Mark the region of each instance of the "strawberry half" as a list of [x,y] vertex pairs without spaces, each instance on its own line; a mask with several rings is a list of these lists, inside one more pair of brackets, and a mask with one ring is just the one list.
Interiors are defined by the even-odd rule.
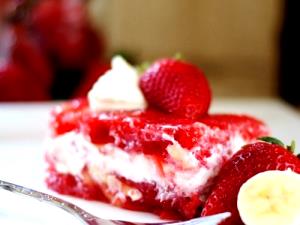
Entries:
[[148,68],[142,76],[140,80],[140,87],[143,92],[145,97],[149,104],[149,106],[160,109],[161,111],[188,118],[195,119],[207,114],[211,100],[211,91],[207,80],[204,74],[200,69],[193,65],[179,60],[171,59],[163,59],[157,61]]
[[231,217],[220,224],[225,225],[242,225],[243,223],[240,218],[237,206],[237,196],[240,188],[248,179],[261,172],[269,170],[279,170],[283,171],[289,169],[297,173],[300,173],[300,160],[288,150],[277,144],[273,144],[265,142],[257,142],[257,143],[246,145],[229,160],[223,167],[220,172],[215,185],[204,206],[201,216],[206,216],[224,212],[231,212]]

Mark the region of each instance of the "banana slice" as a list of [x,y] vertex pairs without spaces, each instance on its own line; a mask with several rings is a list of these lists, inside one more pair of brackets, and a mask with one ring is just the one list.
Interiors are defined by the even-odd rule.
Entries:
[[273,170],[260,173],[254,176],[242,185],[238,194],[237,205],[242,221],[247,225],[300,225],[300,175],[290,170],[284,171],[277,171]]

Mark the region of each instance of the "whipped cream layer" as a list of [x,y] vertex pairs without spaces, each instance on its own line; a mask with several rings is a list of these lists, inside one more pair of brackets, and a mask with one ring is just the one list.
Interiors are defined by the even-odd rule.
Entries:
[[[195,151],[202,150],[198,149],[189,150],[182,147],[173,137],[166,135],[164,138],[172,142],[166,149],[169,158],[168,162],[162,162],[160,167],[157,165],[157,161],[154,156],[148,155],[141,153],[128,153],[110,143],[103,145],[96,145],[92,143],[82,134],[72,131],[48,140],[46,156],[50,164],[60,173],[67,173],[80,177],[84,180],[88,171],[88,177],[96,183],[107,186],[112,193],[117,193],[118,200],[129,197],[134,201],[142,197],[141,193],[135,189],[131,189],[124,192],[121,181],[116,177],[119,176],[137,183],[145,182],[155,184],[158,190],[156,198],[161,201],[174,198],[176,196],[188,196],[194,193],[200,193],[200,198],[205,198],[205,193],[224,162],[224,159],[227,159],[239,149],[243,143],[242,139],[240,135],[233,136],[227,144],[217,144],[211,150],[212,156],[205,158],[205,162],[199,162],[195,155]],[[198,123],[194,123],[198,126],[205,126],[204,124]],[[222,135],[221,131],[216,135]],[[212,129],[211,132],[216,132]]]

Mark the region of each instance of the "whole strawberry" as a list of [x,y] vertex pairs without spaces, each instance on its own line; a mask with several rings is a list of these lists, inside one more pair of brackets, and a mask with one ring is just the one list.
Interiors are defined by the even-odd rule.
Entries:
[[201,215],[204,216],[212,215],[217,213],[226,212],[231,212],[231,217],[220,224],[225,225],[243,225],[237,207],[237,198],[240,188],[248,179],[261,172],[272,170],[279,170],[283,171],[289,169],[297,173],[300,173],[300,160],[288,150],[277,144],[273,144],[265,142],[257,142],[257,143],[246,145],[229,160],[223,167],[220,172],[215,185],[205,204]]
[[194,119],[201,117],[203,115],[207,114],[211,100],[211,91],[207,80],[203,72],[195,66],[184,61],[172,59],[164,59],[157,61],[148,68],[142,76],[140,80],[140,86],[149,105],[151,107],[157,108],[165,112],[179,116]]

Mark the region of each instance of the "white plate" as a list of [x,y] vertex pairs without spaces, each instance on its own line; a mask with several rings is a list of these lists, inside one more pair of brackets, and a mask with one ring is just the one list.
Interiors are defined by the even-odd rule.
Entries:
[[[0,179],[20,184],[32,188],[54,194],[46,188],[43,182],[44,177],[43,150],[43,141],[47,131],[47,122],[50,109],[57,103],[42,103],[38,104],[0,104]],[[213,103],[212,111],[224,112],[247,113],[258,117],[265,121],[272,129],[274,136],[281,138],[284,142],[289,142],[294,139],[300,144],[300,117],[299,113],[280,101],[275,99],[219,99]],[[61,210],[33,201],[14,196],[5,191],[0,190],[0,224],[15,225],[26,224],[30,225],[37,224],[80,224]],[[102,203],[82,200],[75,198],[63,196],[65,199],[77,204],[91,213],[103,218],[119,219],[123,220],[143,222],[148,221],[161,221],[158,217],[150,213],[135,212],[121,209]]]
[[[12,182],[45,192],[56,195],[76,204],[91,213],[100,217],[110,219],[116,219],[141,222],[150,221],[157,222],[162,220],[155,215],[150,213],[136,212],[117,208],[105,203],[81,200],[77,198],[62,196],[52,192],[46,188],[43,181],[45,169],[43,159],[43,142],[47,132],[47,123],[50,109],[55,104],[0,104],[0,179],[7,181]],[[33,224],[57,224],[57,220],[61,224],[73,224],[77,221],[61,210],[28,199],[13,195],[6,191],[0,189],[0,224],[14,225]]]

